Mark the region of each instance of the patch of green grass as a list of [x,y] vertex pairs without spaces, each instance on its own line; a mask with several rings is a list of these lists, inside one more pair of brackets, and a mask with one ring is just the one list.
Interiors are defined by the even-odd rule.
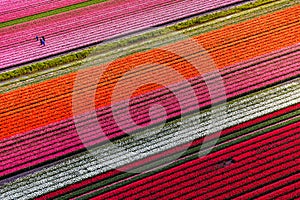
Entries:
[[192,19],[178,24],[171,27],[171,29],[176,30],[180,30],[194,26],[200,24],[219,18],[238,13],[242,11],[248,10],[260,6],[274,2],[278,1],[276,0],[256,0],[258,1],[248,3],[240,6],[235,7],[231,9],[226,10],[210,14],[204,16],[198,17]]
[[86,7],[91,5],[101,3],[106,1],[108,0],[91,0],[84,2],[68,6],[45,12],[29,16],[22,18],[17,19],[1,23],[0,24],[0,28],[2,28],[15,25],[34,20],[47,17],[50,16],[73,10],[80,8]]
[[27,74],[35,73],[35,72],[51,68],[53,68],[73,62],[81,60],[87,57],[92,50],[93,49],[88,49],[79,52],[56,58],[42,62],[37,63],[22,67],[16,69],[11,71],[0,74],[0,81],[2,81],[10,79],[21,76]]

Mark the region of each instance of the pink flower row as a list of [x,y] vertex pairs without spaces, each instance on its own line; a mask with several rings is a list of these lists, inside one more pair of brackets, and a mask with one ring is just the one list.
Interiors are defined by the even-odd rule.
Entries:
[[37,14],[64,7],[71,5],[80,3],[85,1],[87,0],[55,0],[50,1],[46,0],[31,1],[25,0],[27,1],[9,2],[5,2],[5,4],[1,4],[0,7],[0,23],[20,18]]

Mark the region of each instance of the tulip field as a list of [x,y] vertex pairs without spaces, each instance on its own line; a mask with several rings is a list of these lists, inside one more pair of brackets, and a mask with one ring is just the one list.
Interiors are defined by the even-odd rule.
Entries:
[[[300,2],[296,0],[215,0],[211,1],[193,0],[157,0],[147,1],[135,0],[90,2],[82,0],[54,1],[17,1],[13,4],[6,0],[0,3],[0,199],[241,199],[300,199],[300,86]],[[34,19],[25,18],[64,8],[69,9],[60,13]],[[34,36],[45,36],[47,45],[41,46]],[[22,21],[1,28],[1,24],[15,20]]]

